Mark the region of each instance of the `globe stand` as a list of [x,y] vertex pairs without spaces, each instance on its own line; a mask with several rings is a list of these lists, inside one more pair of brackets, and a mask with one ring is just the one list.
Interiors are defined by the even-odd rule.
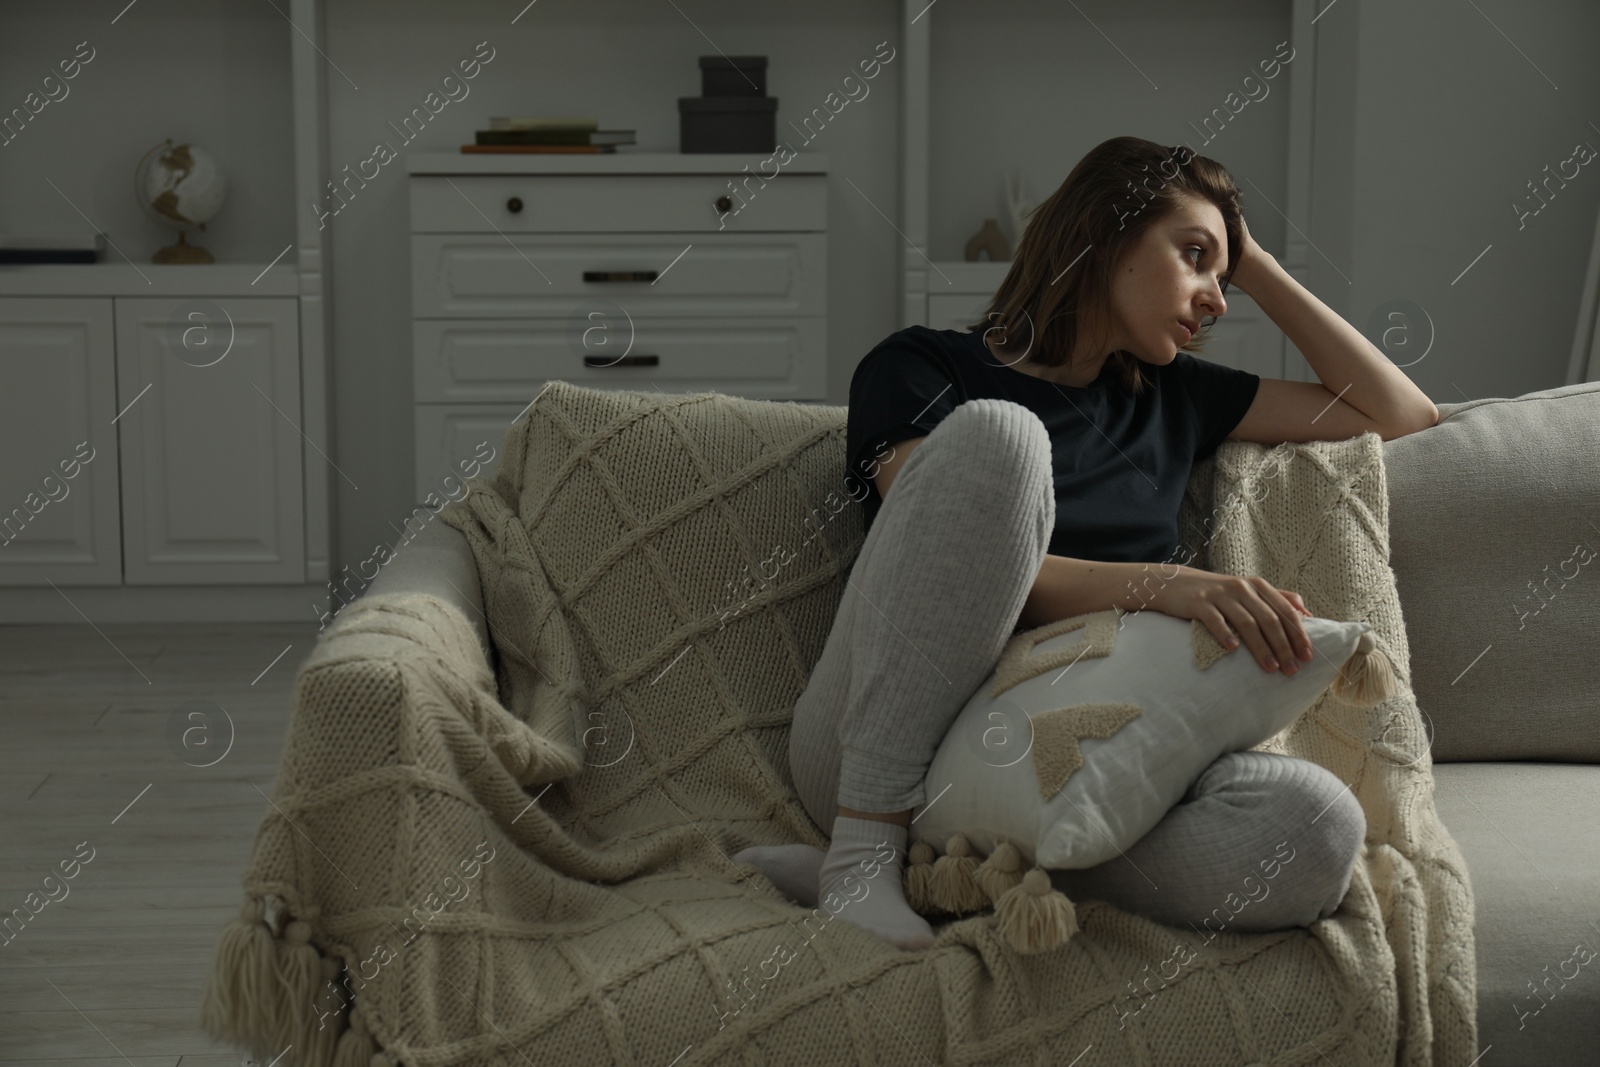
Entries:
[[177,243],[158,250],[152,258],[152,262],[158,264],[213,264],[215,260],[213,255],[203,247],[187,244],[185,231],[180,230]]
[[216,263],[214,256],[205,248],[187,243],[187,232],[197,229],[204,233],[206,223],[220,208],[226,187],[225,179],[208,152],[195,145],[174,145],[169,137],[145,153],[134,169],[134,193],[142,211],[155,222],[178,232],[176,243],[160,249],[150,259],[155,264],[207,265]]

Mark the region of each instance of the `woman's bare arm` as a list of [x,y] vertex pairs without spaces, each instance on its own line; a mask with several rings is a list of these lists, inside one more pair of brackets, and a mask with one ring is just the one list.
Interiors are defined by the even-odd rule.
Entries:
[[1391,432],[1381,435],[1387,440],[1438,424],[1440,411],[1407,374],[1363,336],[1359,330],[1317,298],[1256,243],[1241,220],[1242,253],[1230,281],[1252,298],[1303,356],[1325,388],[1343,402]]
[[1149,607],[1163,581],[1151,564],[1132,562],[1106,562],[1047,554],[1020,615],[1020,624],[1029,629],[1069,617],[1117,608],[1132,612]]

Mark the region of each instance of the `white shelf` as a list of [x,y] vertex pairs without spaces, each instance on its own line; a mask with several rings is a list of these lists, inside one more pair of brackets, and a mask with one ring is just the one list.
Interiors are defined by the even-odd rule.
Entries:
[[262,274],[268,263],[227,263],[192,265],[161,265],[118,259],[89,264],[48,264],[0,265],[0,296],[137,296],[256,297],[300,295],[300,274],[289,255]]
[[[749,174],[770,180],[785,173],[826,173],[829,165],[826,153],[796,153],[788,163],[780,165],[773,153],[668,153],[619,151],[615,153],[577,154],[486,154],[454,152],[412,153],[406,156],[407,174],[567,174],[600,172],[610,174],[727,174],[749,168]],[[766,169],[760,165],[770,158],[774,161]]]

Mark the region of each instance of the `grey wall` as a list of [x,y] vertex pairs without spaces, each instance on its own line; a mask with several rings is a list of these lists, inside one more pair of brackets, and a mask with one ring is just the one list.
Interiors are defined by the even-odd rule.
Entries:
[[[1289,38],[1289,4],[1276,0],[1201,5],[1175,0],[1116,6],[1103,2],[1073,5],[1046,0],[1007,0],[984,4],[940,1],[926,17],[932,17],[930,238],[933,259],[960,259],[966,241],[987,217],[995,217],[1012,241],[1001,175],[1020,169],[1035,204],[1050,196],[1087,151],[1109,137],[1133,134],[1171,146],[1182,144],[1229,167],[1243,191],[1251,233],[1269,250],[1280,250],[1286,223],[1249,184],[1282,207],[1287,176],[1288,74],[1298,56],[1273,79],[1261,82],[1258,62],[1272,59],[1279,43]],[[1204,121],[1232,92],[1258,96],[1227,120]],[[1259,81],[1244,89],[1242,79],[1253,73]]]
[[1600,194],[1600,158],[1582,167],[1564,189],[1552,179],[1550,203],[1520,229],[1512,203],[1538,206],[1526,183],[1544,178],[1582,142],[1600,150],[1600,66],[1593,57],[1600,42],[1600,6],[1577,0],[1547,0],[1524,4],[1340,0],[1316,24],[1330,48],[1318,76],[1318,140],[1314,169],[1319,212],[1308,235],[1348,279],[1315,254],[1309,288],[1358,327],[1386,300],[1406,299],[1425,309],[1437,332],[1425,359],[1405,369],[1436,404],[1487,396],[1513,396],[1564,384]]

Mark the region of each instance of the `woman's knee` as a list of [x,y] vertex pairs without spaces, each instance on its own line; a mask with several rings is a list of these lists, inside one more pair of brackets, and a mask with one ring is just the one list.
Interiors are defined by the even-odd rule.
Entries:
[[1308,925],[1335,912],[1347,891],[1365,839],[1366,821],[1363,809],[1351,790],[1331,771],[1307,760],[1266,753],[1237,754],[1273,757],[1262,809],[1272,812],[1267,843],[1273,855],[1262,858],[1256,878],[1261,896],[1251,904],[1252,914],[1240,915],[1242,929],[1271,930]]
[[994,398],[973,398],[957,406],[933,431],[947,437],[960,437],[967,446],[987,445],[986,452],[992,455],[1012,453],[1014,461],[1020,460],[1029,452],[1043,451],[1047,458],[1051,450],[1049,435],[1038,415],[1025,406],[1009,400]]
[[1011,401],[991,398],[975,398],[960,404],[936,426],[918,450],[947,451],[953,457],[960,457],[964,466],[986,468],[984,474],[1017,474],[1038,467],[1048,479],[1052,449],[1048,433],[1038,415],[1024,406]]
[[959,405],[939,423],[908,460],[901,476],[911,473],[912,468],[933,464],[940,468],[941,491],[959,495],[964,502],[988,512],[1047,505],[1050,512],[1048,525],[1053,526],[1054,493],[1052,475],[1052,443],[1037,413],[1012,401],[990,398],[975,398]]

